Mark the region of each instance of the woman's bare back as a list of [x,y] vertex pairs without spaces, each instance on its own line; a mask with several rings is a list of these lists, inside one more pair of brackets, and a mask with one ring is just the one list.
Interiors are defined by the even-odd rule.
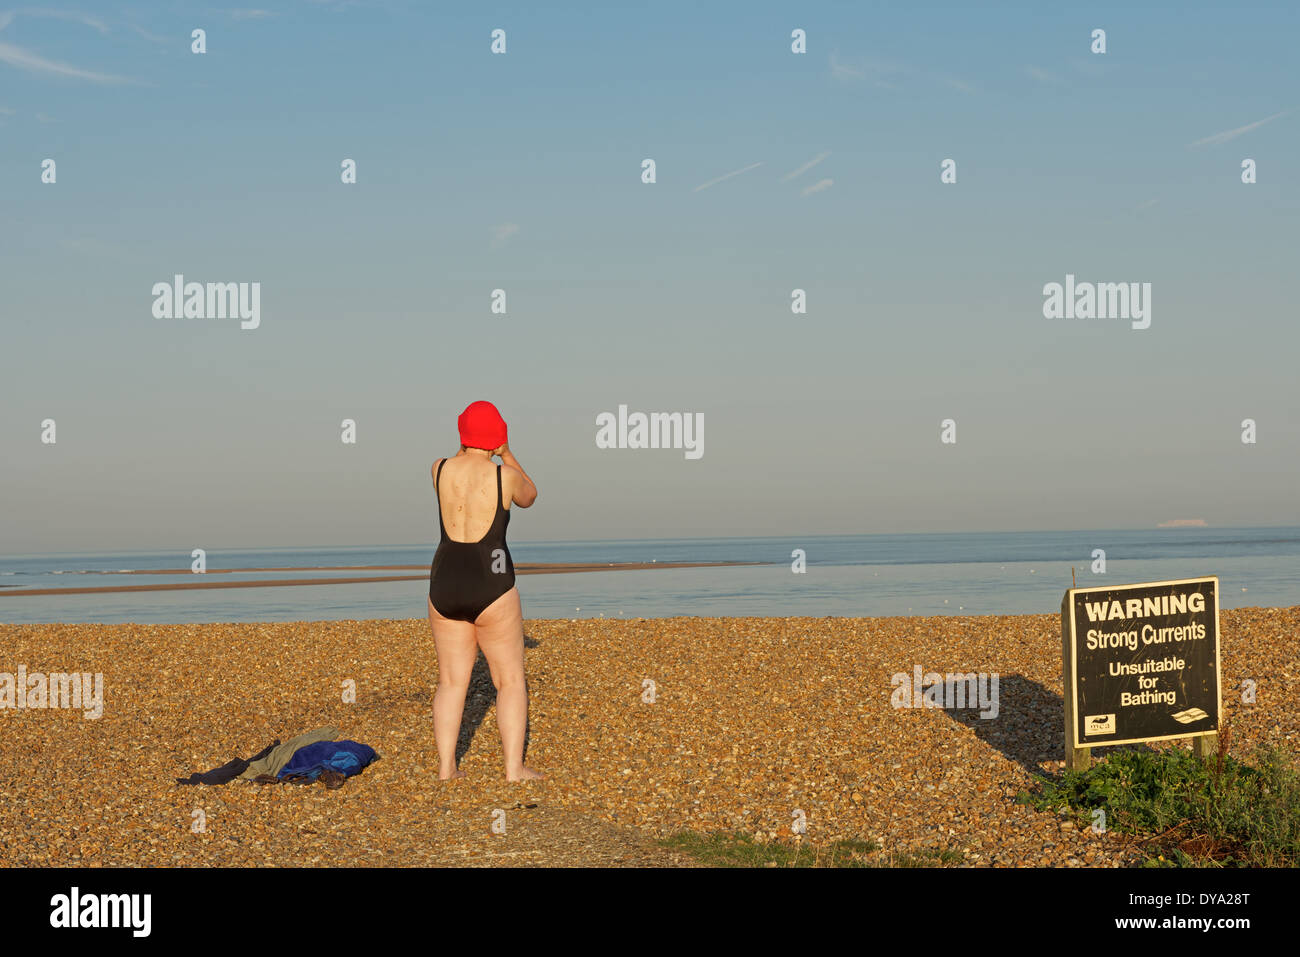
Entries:
[[[490,459],[480,455],[458,455],[445,460],[437,482],[438,500],[440,504],[443,524],[449,537],[456,542],[478,542],[492,526],[496,513],[497,467]],[[502,481],[502,506],[508,509],[510,505],[509,476],[503,468]],[[436,461],[432,472],[437,473]]]

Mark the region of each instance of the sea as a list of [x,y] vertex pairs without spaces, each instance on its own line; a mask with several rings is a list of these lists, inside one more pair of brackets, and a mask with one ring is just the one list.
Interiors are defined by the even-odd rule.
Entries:
[[[753,538],[693,538],[615,541],[511,542],[515,563],[735,562],[758,563],[726,567],[605,571],[517,576],[526,618],[655,618],[680,616],[849,617],[1056,613],[1073,576],[1079,588],[1219,575],[1221,608],[1300,605],[1300,527],[1201,528],[1179,527],[1141,530],[903,534]],[[252,588],[29,596],[15,594],[19,589],[178,583],[181,575],[120,574],[133,569],[179,569],[190,575],[189,549],[7,556],[0,558],[0,623],[180,623],[424,618],[428,580]],[[408,545],[211,550],[206,553],[207,570],[231,569],[208,580],[264,581],[279,578],[356,577],[359,571],[243,571],[239,569],[430,564],[435,545]],[[375,575],[420,573],[384,571]]]

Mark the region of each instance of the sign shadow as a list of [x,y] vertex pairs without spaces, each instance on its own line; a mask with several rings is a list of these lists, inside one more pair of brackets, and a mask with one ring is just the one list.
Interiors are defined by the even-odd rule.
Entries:
[[[997,717],[982,717],[980,707],[943,708],[949,717],[970,727],[977,737],[1036,777],[1055,777],[1060,772],[1048,772],[1041,766],[1042,762],[1059,762],[1065,758],[1063,745],[1064,703],[1062,695],[1023,675],[1013,674],[999,676]],[[1125,745],[1120,747],[1136,750],[1153,750],[1148,745],[1134,746]],[[1101,746],[1094,746],[1094,754]]]

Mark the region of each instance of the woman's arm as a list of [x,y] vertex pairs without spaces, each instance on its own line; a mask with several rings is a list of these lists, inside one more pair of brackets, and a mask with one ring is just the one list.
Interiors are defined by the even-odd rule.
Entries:
[[501,458],[504,465],[518,471],[522,479],[522,483],[515,483],[516,487],[512,492],[512,502],[522,508],[527,508],[534,504],[538,494],[536,486],[505,443],[496,452]]

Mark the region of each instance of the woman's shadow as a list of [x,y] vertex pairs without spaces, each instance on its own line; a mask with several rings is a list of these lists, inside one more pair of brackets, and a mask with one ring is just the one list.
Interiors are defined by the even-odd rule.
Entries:
[[[456,750],[455,760],[458,765],[468,752],[474,736],[496,698],[496,691],[486,659],[481,650],[477,654],[470,680]],[[540,642],[524,634],[524,647],[530,649],[538,647]],[[530,720],[525,726],[524,755],[526,760],[530,736]]]

